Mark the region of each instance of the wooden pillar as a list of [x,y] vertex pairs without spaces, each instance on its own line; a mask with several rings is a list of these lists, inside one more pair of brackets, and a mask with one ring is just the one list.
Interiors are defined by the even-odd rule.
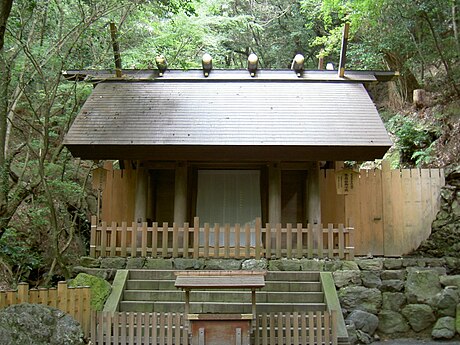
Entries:
[[135,221],[139,223],[146,221],[147,217],[148,192],[148,172],[143,168],[141,168],[138,163],[137,172],[136,190],[135,199]]
[[310,169],[308,171],[308,195],[307,199],[308,211],[308,223],[313,224],[321,224],[321,206],[320,183],[319,179],[320,169],[319,162],[312,162]]
[[269,165],[269,177],[268,200],[268,217],[269,223],[273,226],[281,222],[281,169],[279,163],[274,163]]
[[186,220],[187,212],[187,166],[186,162],[179,162],[176,164],[175,175],[175,186],[174,209],[174,222],[181,228]]

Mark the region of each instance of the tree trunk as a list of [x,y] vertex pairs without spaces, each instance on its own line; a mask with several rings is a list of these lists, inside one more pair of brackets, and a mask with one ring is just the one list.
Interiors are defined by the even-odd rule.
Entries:
[[397,53],[393,52],[384,52],[384,58],[390,70],[399,71],[401,75],[399,79],[400,89],[400,94],[403,99],[408,102],[412,102],[412,97],[414,89],[420,89],[420,85],[415,76],[410,69],[404,66],[406,60]]
[[4,37],[6,30],[7,21],[9,17],[11,10],[13,2],[13,0],[3,0],[0,4],[0,51],[4,50],[3,49],[4,43]]

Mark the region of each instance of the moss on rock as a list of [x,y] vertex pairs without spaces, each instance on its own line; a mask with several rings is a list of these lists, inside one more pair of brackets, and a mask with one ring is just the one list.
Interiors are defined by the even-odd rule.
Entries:
[[74,279],[70,281],[69,285],[70,287],[87,286],[91,287],[91,309],[97,311],[102,311],[105,302],[109,295],[111,291],[111,285],[106,281],[98,277],[84,273],[80,273]]

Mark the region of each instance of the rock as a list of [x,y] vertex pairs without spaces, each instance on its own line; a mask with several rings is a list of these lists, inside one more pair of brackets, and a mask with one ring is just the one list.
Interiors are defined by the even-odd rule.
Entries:
[[359,268],[358,264],[354,261],[344,261],[343,260],[341,269],[344,270],[359,270]]
[[448,316],[438,319],[434,326],[431,334],[434,339],[450,339],[454,337],[455,333],[455,319],[452,317]]
[[350,286],[341,288],[338,293],[339,299],[342,307],[349,311],[357,309],[369,312],[370,313],[377,314],[381,306],[382,301],[382,297],[381,292],[377,289],[373,288],[369,289],[362,286]]
[[456,312],[456,316],[455,323],[456,331],[459,335],[460,333],[460,304],[457,304]]
[[101,259],[101,263],[100,267],[104,269],[108,268],[111,269],[124,269],[126,266],[126,258],[118,257],[107,257]]
[[91,288],[91,299],[90,301],[91,309],[97,311],[101,311],[103,308],[106,300],[110,294],[111,290],[111,285],[106,281],[98,277],[94,276],[84,273],[79,273],[74,279],[69,282],[69,287],[88,286]]
[[412,328],[415,332],[419,332],[431,326],[436,320],[432,309],[430,306],[423,304],[410,304],[402,309],[402,313],[406,318]]
[[110,281],[114,279],[116,273],[116,269],[108,269],[88,268],[80,266],[74,266],[72,270],[75,276],[81,273],[85,273],[94,276],[98,277],[104,280]]
[[7,345],[85,345],[84,335],[80,325],[69,315],[55,308],[43,305],[23,303],[23,304],[14,305],[0,311],[0,335],[1,343]]
[[437,309],[438,315],[443,316],[449,316],[456,317],[456,307],[459,302],[459,294],[456,287],[452,288],[447,287],[435,296],[430,300],[430,305]]
[[452,275],[450,276],[442,276],[440,277],[440,281],[441,285],[445,287],[448,286],[457,286],[458,289],[460,289],[460,275]]
[[174,264],[174,268],[178,270],[200,270],[204,268],[205,264],[205,263],[204,259],[183,258],[175,258],[173,262]]
[[378,288],[381,286],[382,282],[380,278],[380,275],[378,271],[362,271],[361,274],[362,283],[365,287],[372,288]]
[[100,258],[94,258],[87,256],[81,256],[79,260],[79,265],[83,267],[92,268],[99,268],[101,263],[101,262]]
[[301,269],[301,265],[299,260],[298,260],[277,259],[279,260],[270,260],[269,263],[268,270],[271,271],[300,271]]
[[324,271],[331,272],[338,271],[336,270],[341,270],[343,266],[343,263],[339,260],[331,260],[329,261],[325,261],[324,264]]
[[378,330],[383,333],[388,334],[401,333],[408,332],[410,328],[402,315],[396,312],[389,310],[383,310],[378,314],[379,322]]
[[401,258],[385,258],[383,262],[384,268],[388,270],[400,269],[402,267],[403,261]]
[[360,330],[370,335],[374,334],[378,326],[379,320],[377,316],[373,314],[360,310],[353,310],[346,319],[350,321],[353,321],[355,326],[357,330]]
[[324,262],[319,260],[313,259],[301,259],[300,262],[300,266],[302,271],[323,271],[324,266]]
[[360,330],[357,330],[356,333],[358,342],[361,344],[368,344],[372,343],[373,339],[370,335]]
[[408,272],[405,288],[406,297],[409,303],[425,303],[432,299],[435,295],[441,291],[441,286],[438,273],[433,270],[412,270]]
[[353,285],[361,285],[361,273],[358,269],[358,271],[354,270],[348,270],[344,271],[341,270],[333,272],[333,276],[336,287],[339,288],[346,286]]
[[144,264],[144,268],[146,269],[163,270],[169,270],[173,269],[173,261],[172,259],[152,258],[147,258]]
[[248,259],[243,261],[241,269],[244,270],[253,270],[257,271],[262,270],[266,270],[268,266],[268,261],[264,258],[263,258],[259,260],[253,259]]
[[381,272],[381,279],[384,280],[401,280],[401,281],[405,280],[406,275],[406,271],[404,270],[385,270]]
[[[460,259],[455,257],[446,257],[445,259],[447,268],[449,269],[449,274],[456,274],[460,273]],[[460,287],[459,288],[460,290]]]
[[209,259],[205,261],[205,268],[209,270],[237,270],[241,269],[242,261],[243,260],[229,259]]
[[403,290],[404,288],[404,282],[400,280],[383,280],[381,286],[380,285],[380,290],[384,292],[399,292]]
[[366,270],[375,271],[382,270],[383,268],[383,260],[379,258],[376,258],[372,259],[356,259],[357,263],[361,270]]
[[417,259],[413,258],[404,258],[402,261],[403,268],[404,267],[412,267],[417,266]]
[[383,292],[382,295],[382,309],[385,310],[389,310],[397,312],[401,310],[402,306],[405,305],[406,301],[406,297],[403,293],[391,292]]
[[127,260],[126,265],[126,269],[139,269],[143,268],[146,259],[143,257],[129,257]]
[[350,345],[354,345],[358,342],[357,333],[357,331],[354,322],[350,320],[345,320],[345,324],[348,336],[348,340],[350,344]]

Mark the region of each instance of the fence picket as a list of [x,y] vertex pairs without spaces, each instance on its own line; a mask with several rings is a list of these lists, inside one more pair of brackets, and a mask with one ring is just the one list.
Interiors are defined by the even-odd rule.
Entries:
[[[218,223],[212,229],[207,222],[201,229],[196,217],[193,232],[193,244],[189,244],[189,230],[187,222],[182,229],[174,223],[170,229],[166,223],[159,229],[157,223],[153,223],[150,228],[144,221],[140,227],[134,222],[128,228],[125,221],[120,229],[113,221],[110,227],[104,226],[104,221],[101,226],[95,227],[96,235],[96,255],[115,255],[119,253],[134,256],[147,256],[151,253],[152,257],[187,257],[191,256],[195,258],[203,257],[248,258],[254,257],[258,259],[262,257],[271,258],[274,253],[276,258],[301,258],[305,255],[309,258],[326,256],[343,258],[347,255],[351,260],[354,256],[353,236],[353,228],[345,228],[343,224],[336,226],[329,224],[325,230],[318,224],[313,225],[309,224],[304,229],[300,223],[294,229],[290,223],[284,229],[279,223],[273,228],[267,223],[265,229],[261,227],[260,217],[256,221],[255,226],[252,228],[246,223],[243,230],[237,223],[233,229],[228,223],[221,229]],[[223,231],[223,241],[220,235]],[[129,237],[131,243],[126,243]],[[231,236],[235,237],[233,242]]]

